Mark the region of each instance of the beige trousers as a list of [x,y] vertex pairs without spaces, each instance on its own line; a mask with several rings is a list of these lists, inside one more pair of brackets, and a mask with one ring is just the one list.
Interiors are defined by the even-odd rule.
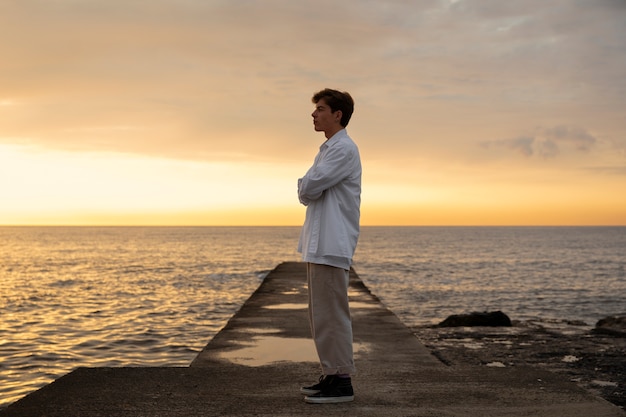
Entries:
[[309,299],[309,304],[308,308],[311,331],[322,369],[323,375],[346,374],[354,374],[356,370],[353,357],[353,343],[352,324],[348,300],[349,271],[340,268],[319,264],[307,263],[307,275]]

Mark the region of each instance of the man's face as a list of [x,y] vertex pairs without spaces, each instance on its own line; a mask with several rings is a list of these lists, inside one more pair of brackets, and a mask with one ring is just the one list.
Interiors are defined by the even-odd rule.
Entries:
[[320,99],[315,105],[315,109],[312,114],[315,131],[322,131],[328,133],[334,133],[341,129],[340,121],[341,117],[341,111],[332,112],[330,107],[326,103],[324,99]]

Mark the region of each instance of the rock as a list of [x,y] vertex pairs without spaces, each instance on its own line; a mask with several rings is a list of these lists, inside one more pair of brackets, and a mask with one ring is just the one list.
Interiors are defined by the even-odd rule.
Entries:
[[626,337],[626,317],[624,316],[621,317],[617,316],[610,316],[602,319],[597,322],[594,331],[598,333],[603,333],[612,335],[620,337]]
[[457,315],[451,315],[443,321],[438,324],[437,327],[460,327],[483,326],[493,327],[502,326],[510,327],[512,324],[510,319],[507,315],[500,311],[495,311],[493,312],[474,312],[469,314]]

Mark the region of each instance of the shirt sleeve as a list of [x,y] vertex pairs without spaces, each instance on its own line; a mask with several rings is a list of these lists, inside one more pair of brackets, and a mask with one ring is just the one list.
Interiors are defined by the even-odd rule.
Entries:
[[334,186],[349,176],[352,171],[354,152],[350,147],[338,143],[331,146],[315,165],[307,172],[305,176],[298,181],[298,193],[299,199],[302,204],[307,205],[312,201],[319,199],[323,194],[325,190]]
[[310,203],[310,200],[306,198],[304,198],[301,194],[301,186],[303,179],[304,178],[300,178],[299,180],[298,178],[298,196],[300,203],[306,206]]

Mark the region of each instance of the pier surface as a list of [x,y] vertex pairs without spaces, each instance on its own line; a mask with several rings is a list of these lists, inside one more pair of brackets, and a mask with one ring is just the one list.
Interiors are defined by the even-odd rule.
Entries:
[[98,368],[79,368],[0,411],[0,416],[87,416],[91,417],[142,416],[336,416],[424,416],[501,417],[534,416],[559,417],[625,417],[626,413],[616,406],[583,390],[561,376],[537,369],[517,367],[493,368],[484,366],[450,367],[440,362],[415,337],[408,328],[371,293],[355,273],[351,272],[350,297],[353,320],[355,355],[358,374],[353,377],[355,400],[350,403],[318,405],[305,403],[298,389],[301,385],[316,382],[320,371],[309,330],[306,309],[306,269],[303,263],[291,262],[281,264],[269,274],[257,290],[188,367]]

